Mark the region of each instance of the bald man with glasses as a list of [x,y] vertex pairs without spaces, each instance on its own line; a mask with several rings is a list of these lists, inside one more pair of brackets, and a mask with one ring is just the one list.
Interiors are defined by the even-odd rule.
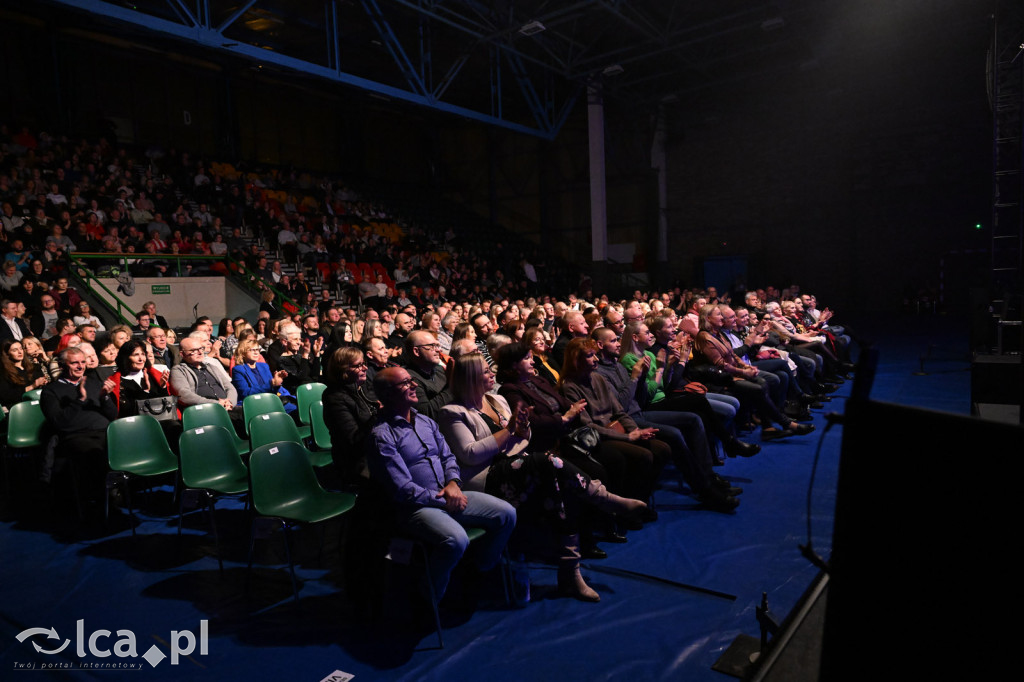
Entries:
[[415,383],[418,400],[418,410],[435,420],[439,417],[440,409],[452,401],[452,395],[448,385],[447,376],[440,362],[440,344],[431,333],[419,330],[410,332],[406,338],[404,356],[405,366]]
[[190,336],[182,338],[180,345],[181,362],[171,369],[170,382],[182,408],[197,404],[218,403],[231,411],[238,403],[237,391],[220,362],[207,358],[204,341]]

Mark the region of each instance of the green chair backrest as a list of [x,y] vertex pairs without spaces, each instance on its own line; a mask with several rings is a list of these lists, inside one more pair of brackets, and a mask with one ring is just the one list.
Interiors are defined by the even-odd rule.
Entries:
[[309,453],[303,445],[293,442],[276,442],[254,448],[249,462],[253,507],[262,515],[298,519],[305,519],[304,508],[313,499],[325,493],[318,482],[313,468],[309,461]]
[[172,472],[178,470],[178,459],[168,445],[159,421],[147,414],[116,419],[107,426],[108,459],[111,470],[131,473],[142,476],[154,475]]
[[204,426],[218,426],[227,430],[233,440],[237,453],[241,455],[247,454],[250,450],[249,443],[237,436],[234,426],[226,409],[218,403],[207,403],[187,407],[182,414],[184,430],[189,430]]
[[42,436],[46,421],[38,400],[17,403],[11,407],[8,417],[7,439],[8,447],[15,449],[25,449],[42,446]]
[[245,432],[249,433],[250,424],[253,418],[258,415],[274,412],[284,412],[284,406],[279,396],[269,393],[261,393],[248,396],[243,400],[243,417],[245,425]]
[[39,389],[35,389],[24,393],[21,399],[23,401],[31,401],[40,399],[42,388]]
[[253,450],[264,445],[281,441],[286,441],[302,443],[302,439],[299,433],[298,428],[291,416],[283,412],[272,412],[255,416],[250,423],[250,440]]
[[182,481],[186,487],[211,490],[226,493],[239,493],[248,489],[248,470],[235,448],[235,440],[227,429],[214,425],[205,425],[183,431],[179,442]]
[[300,385],[297,390],[297,407],[300,423],[307,425],[311,423],[310,411],[312,404],[320,400],[326,388],[325,384],[317,382]]
[[311,405],[311,418],[312,436],[317,447],[323,450],[330,450],[332,446],[331,434],[324,420],[324,408],[322,400],[318,400]]

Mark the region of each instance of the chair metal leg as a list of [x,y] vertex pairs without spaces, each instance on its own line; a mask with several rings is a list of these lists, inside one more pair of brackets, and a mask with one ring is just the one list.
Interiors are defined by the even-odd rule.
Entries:
[[257,521],[259,517],[254,516],[250,525],[250,542],[248,556],[248,564],[245,583],[245,591],[248,592],[250,579],[251,575],[254,555],[255,537],[255,530]]
[[295,602],[298,603],[298,590],[297,581],[294,568],[294,563],[291,555],[290,544],[290,531],[288,522],[282,519],[282,527],[284,531],[285,539],[286,556],[288,560],[293,590],[293,597]]
[[[105,527],[109,526],[110,493],[117,485],[126,483],[128,479],[127,475],[123,472],[108,472],[106,480],[106,490],[104,498],[104,521]],[[132,529],[134,535],[134,523]]]
[[511,570],[511,561],[506,547],[502,551],[499,562],[500,571],[502,579],[503,588],[506,606],[511,606],[512,602],[510,596]]
[[219,534],[215,518],[215,507],[216,497],[208,491],[205,491],[206,497],[206,508],[212,530],[215,540],[215,545],[220,573],[223,574],[223,563],[221,555],[219,540]]
[[181,537],[182,533],[182,528],[184,508],[184,491],[178,501],[178,508],[179,514],[178,525],[178,529],[177,533],[179,538]]
[[129,514],[129,518],[133,540],[136,536],[136,526],[134,514],[131,501],[131,483],[127,476],[125,478],[125,500]]
[[440,650],[444,648],[442,629],[439,613],[438,604],[438,600],[434,591],[432,577],[429,565],[429,560],[428,551],[425,545],[421,542],[416,542],[415,546],[419,548],[423,558],[424,572],[426,578],[432,611],[433,613],[438,642]]

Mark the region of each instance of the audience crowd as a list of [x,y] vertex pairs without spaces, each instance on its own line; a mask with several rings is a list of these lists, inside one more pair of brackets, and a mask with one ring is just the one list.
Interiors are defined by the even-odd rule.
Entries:
[[[457,245],[452,229],[431,243],[417,227],[391,228],[391,215],[338,182],[291,175],[225,174],[182,153],[151,154],[139,164],[122,149],[0,129],[0,241],[6,242],[0,334],[0,400],[7,410],[35,389],[55,437],[57,457],[76,458],[80,480],[97,484],[105,468],[105,426],[113,419],[138,414],[140,401],[174,395],[179,410],[204,402],[222,404],[244,435],[240,403],[249,395],[274,392],[296,419],[300,387],[324,382],[324,419],[331,435],[334,467],[323,476],[327,486],[355,488],[387,500],[398,525],[431,545],[432,590],[439,598],[469,542],[465,527],[485,527],[489,535],[476,559],[481,572],[491,568],[508,541],[525,553],[555,559],[561,592],[584,601],[600,601],[579,571],[580,558],[604,558],[599,542],[620,542],[658,517],[651,498],[667,466],[706,509],[729,514],[739,506],[742,491],[716,472],[728,458],[756,456],[761,442],[800,437],[813,431],[811,409],[821,409],[850,372],[850,335],[832,322],[832,312],[795,286],[726,294],[678,288],[617,299],[592,294],[585,279],[574,293],[558,297],[525,257],[499,263]],[[233,255],[266,292],[257,317],[197,318],[188,329],[172,329],[149,301],[130,326],[102,318],[69,283],[68,254],[72,252]],[[160,259],[133,263],[136,274],[162,274]],[[172,448],[182,428],[174,420],[162,422]],[[372,278],[349,263],[373,263]]]

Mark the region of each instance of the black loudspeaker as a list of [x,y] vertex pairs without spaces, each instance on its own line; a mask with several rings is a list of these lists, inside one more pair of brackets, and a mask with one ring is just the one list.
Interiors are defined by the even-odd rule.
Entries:
[[1015,676],[1019,663],[1013,657],[1019,620],[1017,613],[1021,570],[1020,481],[1013,466],[1024,453],[1024,429],[1014,425],[872,401],[863,395],[848,402],[844,422],[820,680],[866,680],[999,679]]
[[1020,355],[979,354],[973,355],[971,367],[971,401],[973,405],[984,404],[1019,405],[1022,395],[1022,367]]

